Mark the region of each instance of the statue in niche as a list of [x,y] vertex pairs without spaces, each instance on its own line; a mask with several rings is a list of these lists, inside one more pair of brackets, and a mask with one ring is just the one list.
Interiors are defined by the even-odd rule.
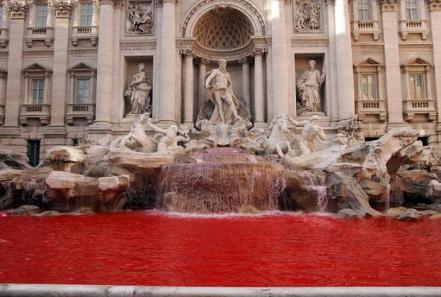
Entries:
[[143,34],[151,34],[153,29],[153,12],[146,7],[139,4],[129,4],[127,10],[127,31],[131,32]]
[[209,100],[214,107],[209,120],[211,124],[226,124],[231,125],[244,119],[239,114],[239,109],[243,109],[244,104],[236,97],[233,91],[231,78],[226,69],[227,64],[226,60],[222,59],[218,61],[219,67],[206,74],[205,86],[209,91]]
[[145,64],[141,63],[138,66],[138,71],[133,77],[133,78],[129,84],[125,96],[129,98],[130,106],[130,110],[129,114],[136,114],[151,113],[151,96],[152,84],[150,80],[145,72]]
[[296,5],[296,30],[300,32],[315,31],[320,30],[320,17],[321,5],[319,0],[297,0]]
[[326,77],[326,70],[324,65],[322,73],[316,69],[316,64],[317,64],[315,60],[310,60],[308,64],[309,64],[309,69],[304,72],[300,77],[297,82],[297,87],[299,92],[302,110],[302,112],[321,112],[321,102],[320,89],[325,81]]

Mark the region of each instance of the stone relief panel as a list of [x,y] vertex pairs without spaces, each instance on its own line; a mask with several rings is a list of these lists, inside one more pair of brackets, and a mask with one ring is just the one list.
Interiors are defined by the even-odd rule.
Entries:
[[294,24],[296,32],[322,32],[322,7],[321,0],[296,0],[294,9],[295,13],[295,20]]
[[153,34],[154,26],[154,8],[153,1],[130,0],[127,4],[126,13],[126,32],[130,34],[151,35]]

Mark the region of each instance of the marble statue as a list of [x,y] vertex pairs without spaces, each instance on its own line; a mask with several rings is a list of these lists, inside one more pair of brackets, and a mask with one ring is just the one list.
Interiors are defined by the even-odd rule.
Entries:
[[238,114],[239,100],[234,94],[230,75],[226,69],[227,64],[226,60],[222,59],[219,62],[219,68],[215,69],[208,73],[205,83],[205,87],[210,91],[209,99],[213,102],[215,107],[210,119],[210,122],[214,124],[218,124],[222,123],[231,125],[242,119]]
[[298,32],[316,31],[320,29],[320,16],[321,6],[319,1],[315,0],[296,0],[296,18],[295,27]]
[[302,112],[321,112],[321,102],[320,89],[326,78],[326,70],[324,65],[322,73],[316,69],[316,64],[317,64],[315,60],[310,60],[308,64],[309,64],[309,69],[304,72],[300,77],[297,82],[297,87],[299,92],[302,109]]
[[114,148],[125,149],[131,151],[146,153],[152,153],[156,150],[156,146],[152,139],[147,135],[145,131],[149,125],[150,121],[149,114],[145,113],[140,115],[138,119],[134,123],[128,135],[122,136],[117,138],[110,143],[110,148]]
[[151,10],[149,10],[145,7],[143,7],[139,4],[129,4],[127,10],[127,16],[128,26],[127,30],[130,32],[145,34],[151,34],[153,29],[153,14]]
[[289,131],[289,118],[287,114],[279,114],[274,117],[269,126],[267,132],[267,137],[263,145],[266,154],[277,154],[281,159],[288,155],[292,154],[291,141],[293,137],[293,133]]
[[151,113],[151,96],[152,84],[145,71],[145,64],[141,63],[138,66],[138,71],[133,77],[131,81],[125,94],[126,97],[130,98],[130,114],[136,114]]
[[162,129],[152,123],[150,117],[147,121],[147,126],[153,129],[157,134],[154,138],[157,142],[157,153],[175,153],[184,152],[184,148],[181,146],[179,146],[179,143],[185,143],[190,141],[189,135],[187,131],[180,131],[176,125],[172,125],[167,129]]
[[302,155],[316,152],[318,150],[316,146],[316,141],[319,140],[325,141],[326,137],[325,133],[323,129],[319,124],[319,120],[318,116],[313,115],[309,121],[305,121],[299,122],[289,117],[289,121],[296,126],[304,126],[299,139],[299,143],[300,151]]

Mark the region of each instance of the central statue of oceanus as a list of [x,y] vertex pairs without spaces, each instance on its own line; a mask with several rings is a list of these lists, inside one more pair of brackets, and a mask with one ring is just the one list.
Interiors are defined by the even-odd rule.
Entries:
[[239,122],[250,119],[250,112],[242,101],[242,100],[236,97],[234,93],[231,77],[226,68],[227,66],[227,61],[221,58],[218,62],[219,67],[207,73],[205,77],[205,87],[208,91],[208,100],[204,106],[199,116],[199,120],[208,120],[210,124],[215,125],[221,124],[234,125]]

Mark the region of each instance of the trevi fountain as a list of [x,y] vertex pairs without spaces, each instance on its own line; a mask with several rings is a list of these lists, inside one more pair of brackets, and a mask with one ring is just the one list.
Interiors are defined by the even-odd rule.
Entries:
[[[197,23],[190,14],[183,27],[179,51],[183,68],[175,68],[175,46],[170,46],[176,1],[163,0],[161,8],[160,64],[134,54],[119,64],[103,49],[114,44],[107,17],[110,9],[127,11],[119,18],[127,40],[118,45],[131,44],[138,37],[155,35],[154,2],[129,1],[127,7],[101,1],[99,52],[95,113],[90,118],[66,114],[68,121],[67,135],[75,134],[73,145],[45,145],[42,161],[32,167],[19,145],[5,144],[0,151],[0,284],[0,296],[36,296],[48,296],[62,287],[23,287],[5,284],[124,285],[128,287],[64,287],[64,294],[83,292],[83,296],[284,296],[295,291],[209,291],[149,291],[129,286],[222,287],[250,287],[439,286],[441,277],[441,227],[441,152],[437,143],[436,111],[406,109],[404,115],[390,100],[386,117],[383,95],[395,97],[390,72],[394,52],[386,52],[386,79],[390,89],[382,90],[384,65],[370,58],[354,65],[346,56],[350,39],[366,41],[366,36],[377,42],[378,21],[372,24],[372,32],[356,23],[351,36],[334,29],[346,28],[333,13],[347,8],[348,1],[296,1],[292,24],[295,34],[323,34],[324,27],[332,33],[333,49],[325,53],[307,48],[295,54],[296,73],[289,72],[286,58],[284,13],[271,21],[272,46],[265,36],[265,21],[236,10],[245,7],[256,13],[249,1],[202,1],[193,11],[201,20]],[[431,85],[422,88],[422,80],[428,80],[432,68],[425,60],[417,58],[413,64],[401,65],[403,76],[414,84],[406,84],[407,91],[420,97],[431,95]],[[234,32],[246,39],[237,51],[213,51],[198,47],[197,38],[208,38],[208,42],[226,42]],[[39,129],[54,129],[53,143],[60,142],[53,125],[42,128],[26,115],[20,115],[23,137],[32,137]],[[239,30],[211,41],[203,26],[213,27],[211,19]],[[37,64],[24,70],[29,90],[38,95],[41,90],[30,81],[41,70],[48,77],[52,72]],[[96,71],[85,64],[79,64],[70,70],[75,84]],[[397,1],[380,1],[385,23],[395,10]],[[57,81],[63,83],[54,70],[53,91],[44,90],[42,100],[53,93],[52,106],[56,110]],[[6,111],[3,135],[20,135],[13,131],[12,118]],[[424,33],[400,31],[402,41],[425,37]],[[80,86],[75,98],[92,93],[94,89]],[[273,0],[273,10],[283,9],[285,1]],[[417,104],[410,99],[412,106],[428,108],[433,103]],[[183,100],[177,108],[178,89],[182,89]],[[69,8],[58,3],[56,9],[59,14]],[[84,46],[84,41],[72,39],[73,46]],[[426,2],[439,10],[439,1]],[[31,49],[37,41],[29,39],[26,44]],[[194,75],[196,58],[199,64],[198,75]],[[313,296],[344,296],[322,293]],[[14,88],[7,86],[9,99]],[[416,70],[424,72],[424,76],[415,76]],[[248,56],[239,56],[243,49]]]

